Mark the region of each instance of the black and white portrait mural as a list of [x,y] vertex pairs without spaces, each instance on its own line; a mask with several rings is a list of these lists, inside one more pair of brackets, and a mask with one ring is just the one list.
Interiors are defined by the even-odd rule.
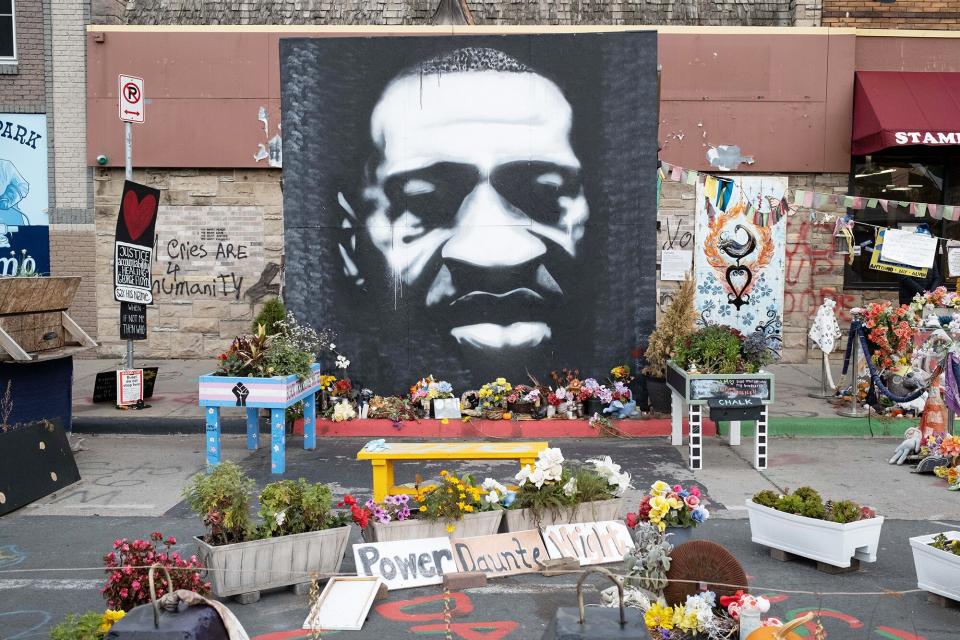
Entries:
[[655,322],[657,107],[656,38],[655,32],[609,34],[282,39],[280,44],[284,149],[285,299],[297,318],[338,331],[337,348],[351,359],[350,375],[381,393],[401,392],[428,372],[452,382],[460,391],[503,375],[516,384],[561,367],[579,368],[584,375],[603,376],[649,334]]

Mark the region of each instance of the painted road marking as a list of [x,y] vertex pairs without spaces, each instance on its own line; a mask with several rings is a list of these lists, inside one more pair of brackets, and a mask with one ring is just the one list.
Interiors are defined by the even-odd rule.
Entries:
[[0,591],[19,589],[56,590],[98,590],[103,586],[103,579],[0,579]]

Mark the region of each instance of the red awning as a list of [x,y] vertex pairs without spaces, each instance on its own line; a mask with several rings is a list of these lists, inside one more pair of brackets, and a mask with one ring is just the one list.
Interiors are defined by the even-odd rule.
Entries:
[[852,155],[866,155],[885,148],[912,145],[960,145],[960,73],[934,72],[877,72],[857,71],[855,80]]

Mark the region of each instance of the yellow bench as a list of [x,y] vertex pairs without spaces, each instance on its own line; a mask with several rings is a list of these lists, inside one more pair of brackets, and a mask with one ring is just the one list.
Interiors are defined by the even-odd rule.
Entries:
[[428,460],[518,460],[521,468],[526,465],[533,466],[538,453],[549,446],[547,442],[456,442],[434,443],[386,443],[386,450],[367,451],[365,447],[357,455],[357,460],[371,460],[373,472],[373,499],[377,502],[382,502],[387,495],[408,492],[409,490],[395,485],[393,463],[397,461]]

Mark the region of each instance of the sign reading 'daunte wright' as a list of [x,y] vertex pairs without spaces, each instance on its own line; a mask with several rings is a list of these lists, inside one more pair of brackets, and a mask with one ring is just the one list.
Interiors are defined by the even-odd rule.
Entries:
[[535,530],[456,539],[452,540],[456,564],[459,572],[482,572],[489,578],[537,572],[545,568],[543,562],[548,556],[539,532]]
[[564,524],[545,527],[543,537],[551,559],[568,557],[577,558],[582,566],[622,561],[627,551],[635,546],[629,531],[622,522],[614,521]]
[[361,576],[380,576],[390,590],[400,589],[442,583],[444,573],[457,573],[457,568],[454,563],[450,539],[446,537],[387,542],[354,544],[353,549],[357,573]]

